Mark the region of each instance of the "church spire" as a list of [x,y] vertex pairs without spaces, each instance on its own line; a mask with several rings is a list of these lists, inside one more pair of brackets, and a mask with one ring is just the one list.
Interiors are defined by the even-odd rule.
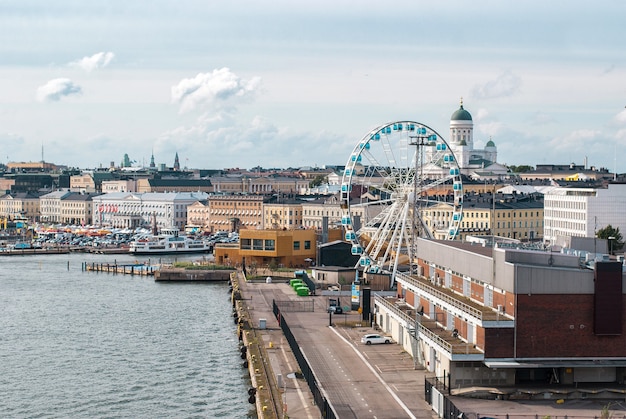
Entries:
[[153,149],[152,151],[150,164],[150,168],[155,168],[155,163]]
[[179,171],[180,169],[179,157],[177,152],[176,151],[175,158],[174,167],[173,167],[175,171]]

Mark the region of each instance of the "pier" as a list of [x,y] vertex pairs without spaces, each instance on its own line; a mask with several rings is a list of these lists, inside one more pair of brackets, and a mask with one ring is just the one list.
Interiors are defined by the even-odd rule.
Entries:
[[91,262],[93,263],[83,262],[81,270],[89,272],[101,272],[114,274],[148,276],[153,276],[160,270],[160,265],[132,264],[118,264],[117,262],[109,263],[99,263]]
[[187,281],[192,282],[226,282],[230,280],[231,274],[235,272],[234,270],[196,269],[172,268],[167,267],[159,270],[154,273],[155,281],[160,282],[170,281],[171,282],[183,282]]

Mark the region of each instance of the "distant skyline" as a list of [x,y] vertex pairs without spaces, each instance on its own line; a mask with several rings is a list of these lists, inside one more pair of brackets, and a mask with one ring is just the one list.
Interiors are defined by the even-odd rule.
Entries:
[[577,163],[626,172],[626,66],[625,29],[626,3],[618,0],[545,2],[532,0],[522,2],[478,1],[335,1],[297,2],[287,1],[113,0],[108,2],[9,0],[0,2],[0,162],[40,161],[43,147],[45,161],[84,169],[121,163],[124,153],[139,164],[149,165],[153,151],[156,163],[172,166],[177,152],[182,167],[195,168],[320,166],[345,164],[354,146],[372,127],[398,120],[412,120],[430,125],[448,140],[449,121],[461,98],[474,119],[474,143],[479,148],[492,138],[498,149],[498,162],[510,165],[562,164]]

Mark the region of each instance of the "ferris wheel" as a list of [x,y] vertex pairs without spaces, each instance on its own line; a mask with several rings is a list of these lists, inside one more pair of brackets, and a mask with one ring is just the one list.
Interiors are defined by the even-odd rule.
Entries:
[[345,232],[345,239],[352,244],[351,254],[360,256],[359,265],[369,272],[391,274],[392,285],[399,266],[414,267],[417,253],[417,237],[424,237],[451,240],[457,236],[462,218],[463,190],[458,163],[448,144],[435,130],[421,123],[410,121],[400,121],[384,124],[370,131],[356,144],[345,166],[341,187],[342,226]]

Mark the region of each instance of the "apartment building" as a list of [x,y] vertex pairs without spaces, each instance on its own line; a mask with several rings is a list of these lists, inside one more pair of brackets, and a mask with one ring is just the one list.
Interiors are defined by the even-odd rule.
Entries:
[[555,245],[559,236],[566,237],[595,237],[597,231],[609,225],[626,232],[626,219],[623,212],[626,207],[626,184],[620,183],[609,183],[605,187],[571,188],[553,188],[545,192],[544,212],[545,216],[545,240]]
[[[544,233],[544,203],[540,194],[526,195],[508,195],[496,194],[495,203],[492,194],[469,194],[464,197],[462,219],[456,240],[464,241],[468,236],[483,235],[493,235],[523,241],[541,241]],[[427,207],[421,211],[426,224],[434,233],[435,238],[444,240],[448,232],[448,224],[453,212],[452,204],[445,202],[441,202]]]

